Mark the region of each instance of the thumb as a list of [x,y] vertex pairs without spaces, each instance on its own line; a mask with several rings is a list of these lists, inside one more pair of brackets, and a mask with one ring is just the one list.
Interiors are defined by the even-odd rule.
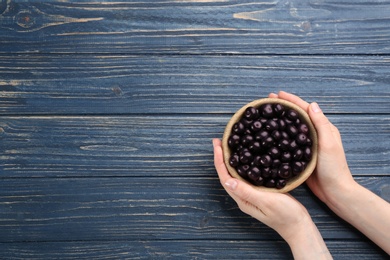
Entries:
[[310,104],[309,109],[309,115],[317,131],[318,136],[319,140],[319,143],[325,143],[330,142],[333,138],[332,130],[330,121],[328,119],[323,113],[319,106],[316,102],[314,102]]
[[225,187],[228,192],[231,196],[237,203],[240,209],[245,213],[263,222],[265,219],[266,215],[265,211],[268,204],[273,204],[268,201],[266,194],[262,194],[262,192],[256,190],[252,187],[246,183],[245,183],[233,178],[231,178],[225,183]]

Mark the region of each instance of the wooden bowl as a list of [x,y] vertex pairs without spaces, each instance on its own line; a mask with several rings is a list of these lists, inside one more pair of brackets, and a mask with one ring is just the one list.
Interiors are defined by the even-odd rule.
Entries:
[[[296,105],[290,102],[281,99],[275,98],[265,98],[263,99],[256,100],[247,104],[237,111],[232,117],[228,123],[224,132],[222,140],[222,145],[224,157],[224,161],[227,168],[229,172],[232,176],[245,182],[251,185],[257,189],[266,191],[284,193],[288,192],[294,189],[300,185],[307,180],[307,179],[312,173],[316,167],[318,151],[318,142],[317,133],[315,128],[311,121],[310,117],[303,109]],[[286,108],[293,109],[298,112],[300,119],[308,125],[310,133],[310,137],[312,141],[312,157],[303,172],[287,181],[286,186],[280,189],[275,188],[271,188],[263,186],[257,186],[246,180],[239,175],[234,167],[230,166],[229,161],[231,154],[231,150],[228,144],[228,141],[233,125],[240,120],[248,107],[254,107],[258,108],[264,104],[268,103],[274,104],[278,103],[282,105]]]

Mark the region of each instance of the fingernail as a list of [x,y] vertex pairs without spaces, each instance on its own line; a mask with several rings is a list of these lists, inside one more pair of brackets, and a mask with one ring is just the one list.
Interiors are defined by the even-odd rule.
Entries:
[[322,112],[321,111],[321,110],[319,106],[316,102],[314,102],[311,104],[311,108],[314,113]]
[[216,140],[214,139],[212,139],[213,148],[215,148],[216,144],[215,145]]
[[229,179],[229,180],[225,182],[225,186],[229,189],[233,191],[234,190],[235,190],[238,184],[236,180],[232,179]]

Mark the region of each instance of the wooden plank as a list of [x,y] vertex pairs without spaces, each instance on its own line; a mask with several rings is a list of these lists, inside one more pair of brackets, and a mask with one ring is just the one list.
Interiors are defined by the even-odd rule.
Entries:
[[[140,240],[184,240],[188,239],[245,240],[261,240],[271,241],[280,239],[279,235],[268,227],[240,211],[235,203],[222,188],[217,177],[193,177],[113,178],[0,178],[0,227],[2,231],[0,242],[4,243],[13,242],[97,241]],[[290,193],[305,205],[325,239],[352,239],[365,240],[364,236],[337,217],[310,193],[303,185]],[[390,176],[384,177],[356,177],[357,181],[390,202],[389,191]]]
[[[207,116],[180,116],[146,115],[148,116],[104,117],[2,117],[0,121],[0,177],[31,177],[124,176],[141,176],[145,177],[158,176],[214,176],[215,172],[212,160],[212,138],[221,137],[230,116],[223,115]],[[330,119],[341,131],[347,156],[351,170],[356,175],[388,175],[390,171],[389,151],[390,143],[390,117],[386,115],[330,115]]]
[[326,0],[322,1],[302,0],[280,1],[255,1],[251,0],[229,1],[212,0],[206,1],[140,1],[118,2],[110,1],[90,3],[70,1],[8,1],[2,0],[0,6],[0,53],[159,53],[193,54],[220,53],[262,54],[266,53],[289,54],[342,53],[378,54],[389,53],[390,30],[388,25],[390,21],[390,1],[357,1],[353,0],[339,1]]
[[[248,240],[243,241],[231,240],[172,240],[166,241],[162,240],[148,240],[146,241],[114,241],[110,242],[102,241],[53,242],[13,243],[0,243],[0,257],[7,259],[23,259],[27,258],[32,260],[37,259],[94,259],[98,260],[109,259],[176,259],[180,260],[185,259],[277,259],[284,260],[293,258],[286,243],[282,241],[270,241]],[[326,243],[334,259],[354,259],[383,260],[388,259],[388,255],[368,243],[364,241],[357,241],[331,240]]]
[[271,92],[282,90],[293,92],[307,100],[319,102],[326,113],[390,113],[390,94],[389,81],[390,57],[386,56],[369,57],[363,56],[232,56],[107,56],[85,55],[6,55],[0,57],[0,113],[4,115],[37,114],[63,115],[173,113],[233,113],[246,103],[255,99],[265,97]]

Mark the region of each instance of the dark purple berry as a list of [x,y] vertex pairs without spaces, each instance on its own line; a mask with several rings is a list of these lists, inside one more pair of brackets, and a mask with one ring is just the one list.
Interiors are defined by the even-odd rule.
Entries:
[[235,135],[231,135],[228,140],[228,143],[229,147],[234,149],[234,148],[238,147],[241,141],[241,139],[239,135],[233,134]]
[[274,120],[270,119],[271,120],[268,120],[265,126],[265,128],[268,132],[272,133],[273,131],[277,130],[279,126],[278,127],[278,123]]
[[273,159],[279,158],[281,154],[278,148],[274,147],[271,147],[268,151],[268,153],[271,157]]
[[258,109],[254,107],[249,107],[245,110],[244,117],[250,120],[253,120],[258,118],[260,114],[259,113]]
[[244,147],[239,150],[238,151],[238,155],[240,156],[247,152],[250,152],[249,148],[245,147]]
[[312,146],[312,140],[309,138],[307,138],[306,146],[307,145],[308,146]]
[[278,119],[279,130],[285,130],[287,125],[285,121],[284,120],[280,118],[281,119]]
[[272,168],[279,168],[282,163],[280,159],[274,159],[272,163]]
[[285,118],[283,119],[286,125],[286,127],[287,129],[287,126],[292,125],[294,125],[293,121],[287,118]]
[[257,153],[261,151],[261,146],[260,142],[256,141],[252,142],[249,146],[249,150],[255,153]]
[[298,161],[302,159],[303,155],[303,151],[300,149],[296,149],[293,153],[293,159],[294,161]]
[[246,128],[244,134],[245,135],[252,135],[253,134],[250,128]]
[[229,164],[233,167],[234,167],[238,166],[240,162],[239,157],[239,155],[238,154],[234,154],[230,157],[229,162]]
[[312,156],[312,151],[310,147],[306,147],[303,152],[303,157],[307,162],[311,160]]
[[249,166],[247,165],[241,165],[236,168],[237,172],[241,177],[246,178],[247,178],[247,172],[249,168]]
[[281,160],[283,162],[290,162],[291,158],[292,157],[290,152],[285,151],[285,152],[282,153],[280,161]]
[[302,164],[305,169],[307,165],[307,162],[303,161],[301,161]]
[[299,133],[296,138],[296,141],[298,145],[302,146],[307,145],[307,135],[303,133]]
[[253,143],[254,139],[252,135],[244,135],[241,139],[241,144],[246,147],[249,147],[250,144]]
[[267,132],[269,131],[263,130],[262,130],[257,133],[256,134],[255,139],[257,140],[261,140],[261,139],[269,137],[271,135]]
[[302,172],[304,170],[304,166],[303,166],[302,162],[296,161],[293,163],[292,164],[292,174],[295,176]]
[[264,167],[266,168],[262,168],[261,172],[261,176],[264,178],[269,178],[271,175],[271,169],[268,167]]
[[289,164],[282,164],[279,169],[278,172],[278,176],[283,179],[287,179],[291,177],[292,173],[292,172],[291,168]]
[[253,165],[260,166],[261,164],[261,155],[256,155],[255,157],[254,155],[253,164]]
[[262,124],[265,125],[265,123],[269,120],[267,118],[261,117],[259,118],[261,119],[259,119]]
[[266,104],[261,107],[260,111],[263,117],[268,118],[272,118],[274,115],[273,109],[271,104]]
[[298,147],[298,146],[295,140],[294,140],[290,142],[290,147],[289,148],[291,152],[292,150],[292,152],[296,150]]
[[284,115],[285,111],[285,109],[283,105],[279,104],[275,104],[274,107],[274,112],[276,116],[280,117]]
[[262,157],[261,155],[260,163],[263,167],[267,167],[271,166],[272,162],[272,159],[270,155],[263,155]]
[[271,135],[275,141],[279,141],[282,137],[282,135],[280,131],[278,130],[276,130],[272,132]]
[[294,122],[296,121],[297,118],[298,120],[298,113],[293,109],[289,109],[288,111],[287,109],[286,116],[287,118]]
[[309,133],[309,129],[307,124],[303,123],[299,125],[298,128],[299,132],[300,132],[307,135]]
[[293,125],[288,125],[286,129],[288,134],[292,137],[295,137],[298,133],[298,129]]
[[276,183],[276,187],[277,189],[281,189],[285,187],[287,183],[286,180],[282,179],[279,179]]
[[243,124],[245,128],[250,128],[251,124],[252,124],[253,120],[249,120],[245,118],[242,118],[239,122]]
[[290,139],[290,138],[287,132],[283,131],[281,131],[282,140],[283,139]]
[[254,181],[255,184],[259,186],[263,185],[264,181],[264,178],[260,176],[259,176],[257,180]]
[[272,188],[276,187],[276,183],[274,179],[271,179],[269,180],[265,183],[266,188],[267,187]]
[[248,169],[247,174],[249,178],[253,181],[256,181],[261,175],[261,170],[257,167],[252,167]]
[[254,121],[253,121],[251,125],[251,130],[256,133],[256,132],[260,131],[262,127],[262,123],[258,120]]
[[271,174],[270,178],[277,179],[278,177],[278,169],[276,168],[272,168],[271,170]]
[[286,139],[282,139],[279,143],[278,146],[281,150],[286,151],[288,151],[290,148],[290,141]]
[[239,158],[241,163],[243,164],[247,164],[251,163],[252,159],[253,161],[253,155],[248,151],[246,151],[242,153]]
[[232,130],[233,133],[239,135],[243,134],[245,131],[245,127],[243,123],[242,122],[238,122],[234,124]]
[[261,146],[264,148],[270,148],[274,143],[274,139],[270,136],[266,138],[263,138],[261,141]]

